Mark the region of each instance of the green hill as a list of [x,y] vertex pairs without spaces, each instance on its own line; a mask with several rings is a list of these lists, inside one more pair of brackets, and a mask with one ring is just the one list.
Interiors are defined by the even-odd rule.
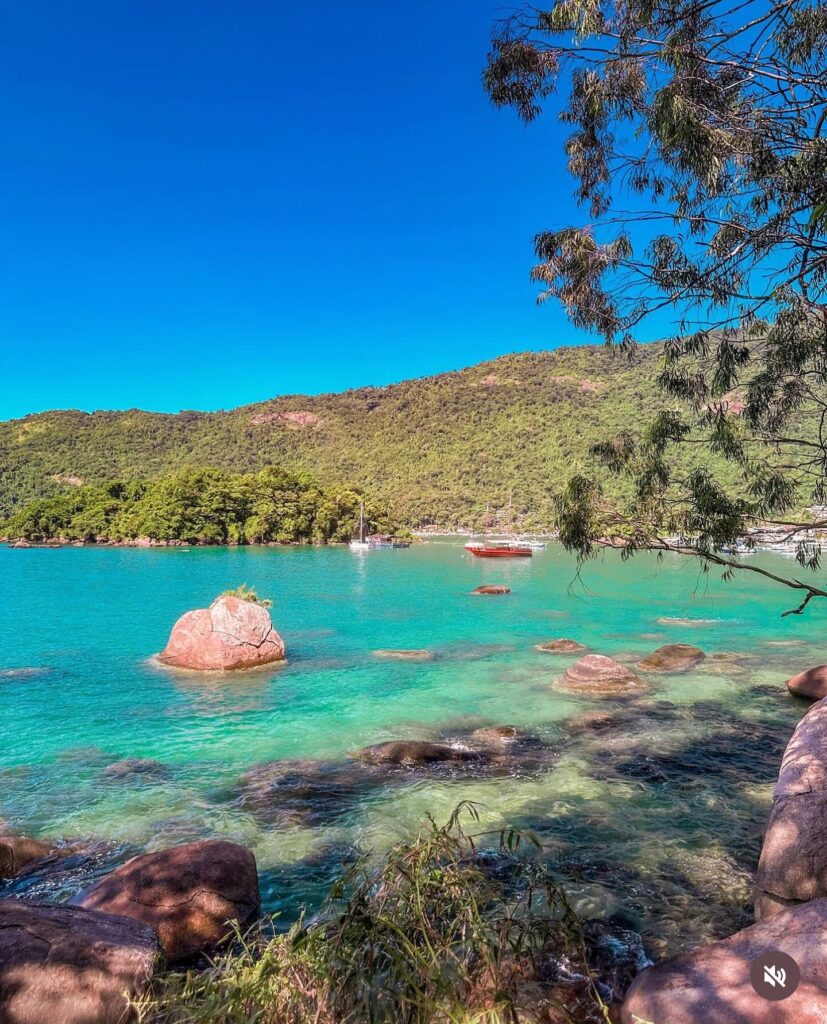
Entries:
[[160,414],[132,410],[121,412],[54,411],[0,423],[0,519],[34,498],[68,492],[84,483],[152,478],[185,467],[219,467],[237,472],[257,471],[268,465],[309,472],[321,486],[359,486],[398,520],[411,525],[483,525],[487,511],[513,503],[515,516],[531,528],[550,523],[553,491],[574,471],[590,469],[589,445],[646,419],[665,402],[654,387],[662,346],[646,345],[627,358],[598,346],[563,348],[552,352],[512,354],[462,370],[379,388],[370,387],[319,396],[288,396],[224,412]]

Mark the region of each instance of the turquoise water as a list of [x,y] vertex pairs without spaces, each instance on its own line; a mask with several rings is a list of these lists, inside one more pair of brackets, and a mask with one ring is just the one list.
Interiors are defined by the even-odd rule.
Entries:
[[[470,558],[458,540],[359,554],[342,548],[130,549],[0,549],[3,612],[0,621],[0,818],[16,831],[84,843],[84,853],[55,875],[14,883],[12,892],[68,898],[91,877],[130,854],[204,836],[222,835],[250,845],[257,855],[266,905],[290,920],[305,901],[312,907],[344,860],[410,835],[429,812],[441,818],[463,797],[480,802],[484,825],[533,827],[543,843],[543,852],[586,914],[618,916],[640,930],[653,954],[732,929],[747,920],[751,879],[781,752],[803,708],[784,691],[783,681],[800,668],[824,661],[824,615],[817,602],[805,616],[780,617],[795,602],[790,593],[743,576],[728,584],[700,573],[692,560],[642,555],[625,564],[611,551],[576,577],[574,560],[554,544],[530,560],[488,563]],[[243,581],[274,600],[273,620],[287,644],[287,665],[250,674],[215,677],[164,670],[152,662],[177,616]],[[314,809],[319,790],[301,781],[347,762],[349,750],[397,737],[462,739],[474,728],[490,723],[521,725],[544,743],[544,757],[495,772],[399,772],[360,788],[345,768],[332,797]],[[532,645],[563,635],[601,652],[632,662],[664,642],[691,642],[713,656],[691,675],[646,677],[652,691],[633,703],[579,700],[555,691],[551,682],[574,658],[538,653]],[[257,763],[290,760],[300,781],[289,795],[290,808],[250,806],[239,779]],[[106,766],[124,757],[158,760],[158,772],[111,779]],[[428,648],[434,660],[411,663],[383,660],[372,653],[381,648]],[[578,727],[577,716],[593,708],[612,711],[616,726],[598,731]],[[469,597],[475,585],[503,581],[513,588],[507,597]],[[794,564],[775,555],[757,555],[753,562],[790,571]]]

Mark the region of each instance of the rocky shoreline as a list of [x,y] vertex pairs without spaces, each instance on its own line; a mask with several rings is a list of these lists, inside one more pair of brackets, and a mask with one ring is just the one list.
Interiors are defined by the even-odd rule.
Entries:
[[[787,684],[792,700],[812,700],[784,751],[755,881],[755,922],[729,936],[647,966],[639,945],[615,923],[583,922],[584,934],[597,936],[587,946],[600,991],[616,1024],[635,1024],[639,1021],[790,1024],[827,1017],[827,960],[812,936],[827,929],[827,851],[822,826],[827,808],[827,697],[819,699],[827,668],[819,665],[793,676]],[[256,920],[260,907],[259,872],[252,850],[216,836],[137,855],[78,887],[66,904],[28,898],[25,887],[0,902],[0,1015],[3,1024],[29,1024],[34,1018],[66,1024],[120,1024],[130,999],[148,991],[161,969],[196,963]],[[269,827],[335,824],[368,793],[424,777],[484,779],[501,775],[542,776],[557,764],[564,746],[512,725],[492,723],[426,739],[403,737],[372,744],[339,761],[285,760],[257,764],[237,778],[232,797],[255,820]],[[663,645],[644,657],[617,660],[589,651],[574,638],[561,637],[536,645],[538,658],[576,657],[552,684],[560,691],[596,701],[600,706],[574,714],[565,727],[569,737],[592,736],[602,744],[642,713],[669,717],[673,707],[648,694],[653,676],[714,671],[722,657],[685,643]],[[227,593],[205,608],[186,613],[174,626],[159,662],[171,668],[202,672],[238,672],[285,659],[285,647],[263,602]],[[60,874],[68,860],[87,857],[84,844],[14,835],[6,824],[0,836],[0,878],[17,882]],[[802,973],[799,989],[781,1004],[766,1003],[750,988],[749,968],[756,955],[777,949],[794,957]],[[166,766],[147,759],[126,758],[101,768],[101,781],[111,784],[165,777]],[[377,649],[373,656],[415,664],[432,661],[432,651]],[[581,982],[556,980],[559,990],[583,993]],[[496,856],[486,864],[496,872]]]
[[[25,899],[0,899],[0,1016],[5,1024],[28,1024],[34,1006],[45,1020],[59,1020],[64,1024],[117,1024],[125,1008],[124,991],[135,997],[146,991],[159,970],[194,963],[256,920],[260,903],[258,872],[252,850],[216,837],[133,857],[78,893],[65,905]],[[823,986],[827,960],[812,934],[827,929],[827,848],[821,832],[827,791],[827,698],[813,704],[799,723],[784,755],[756,880],[755,923],[725,939],[693,949],[648,967],[627,941],[627,954],[637,962],[615,961],[610,978],[595,946],[595,968],[614,1021],[623,1024],[667,1020],[672,1024],[729,1024],[739,1020],[777,1024],[816,1020],[827,1011],[827,993]],[[257,766],[239,779],[237,799],[256,817],[271,823],[312,825],[337,819],[367,787],[406,781],[410,773],[468,772],[472,778],[498,771],[547,771],[558,755],[553,748],[514,726],[489,726],[441,740],[391,740],[355,752],[345,762],[274,762]],[[11,879],[59,871],[62,860],[73,855],[74,847],[5,834],[0,839],[0,877]],[[754,993],[749,982],[749,965],[764,950],[780,950],[794,957],[801,971],[800,989],[781,1004],[769,1004]],[[611,711],[613,693],[608,692],[607,723],[583,722],[586,728],[604,730],[622,710]],[[117,778],[150,769],[125,763],[105,776]],[[54,989],[54,958],[60,961],[60,987]],[[49,959],[41,952],[49,942]]]

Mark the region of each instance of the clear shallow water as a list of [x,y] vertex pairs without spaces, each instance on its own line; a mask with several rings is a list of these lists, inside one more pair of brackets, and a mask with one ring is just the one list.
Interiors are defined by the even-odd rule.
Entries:
[[[748,921],[751,881],[781,752],[803,709],[781,686],[792,672],[824,660],[825,613],[816,603],[805,616],[780,617],[792,595],[744,576],[725,584],[687,559],[640,556],[625,564],[610,551],[574,582],[575,562],[554,544],[530,560],[488,563],[472,559],[455,541],[359,555],[344,549],[0,549],[0,700],[0,819],[29,835],[90,840],[95,855],[67,862],[62,873],[8,885],[12,892],[68,898],[94,875],[136,851],[218,834],[248,844],[258,856],[266,905],[290,920],[304,901],[313,906],[344,859],[411,834],[428,813],[444,818],[461,798],[479,801],[485,827],[532,827],[582,912],[619,917],[642,932],[651,953],[661,955],[689,941],[728,932]],[[274,600],[273,620],[288,645],[287,666],[222,678],[164,670],[151,663],[177,616],[243,581]],[[492,722],[523,726],[547,745],[540,762],[516,763],[501,772],[398,772],[363,785],[345,770],[327,801],[315,807],[319,762],[344,763],[350,750],[385,739],[455,737]],[[569,636],[598,651],[632,662],[664,642],[691,642],[715,656],[690,675],[648,676],[651,692],[633,703],[579,700],[556,692],[550,683],[574,658],[537,653],[534,643]],[[239,778],[257,763],[298,760],[285,807],[251,807],[239,788]],[[157,759],[161,774],[110,779],[105,768],[124,757]],[[428,648],[434,661],[406,663],[374,657],[379,648]],[[577,728],[577,716],[594,709],[612,710],[616,725],[599,731]],[[480,582],[509,583],[512,595],[485,599],[468,595]],[[793,567],[779,556],[759,555],[758,564]]]

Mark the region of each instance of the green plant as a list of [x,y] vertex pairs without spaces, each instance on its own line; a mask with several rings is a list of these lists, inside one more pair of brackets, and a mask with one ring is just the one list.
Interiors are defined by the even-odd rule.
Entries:
[[[511,1024],[539,1020],[547,1022],[609,1022],[608,1011],[593,979],[581,927],[564,894],[535,860],[516,855],[525,835],[512,829],[498,833],[500,855],[480,855],[478,843],[492,834],[468,835],[459,823],[462,816],[478,820],[475,805],[464,802],[443,826],[433,822],[411,842],[396,845],[375,870],[363,863],[348,871],[334,886],[324,911],[309,923],[301,921],[285,934],[273,936],[271,922],[248,935],[206,970],[164,975],[137,1008],[141,1024],[390,1024]],[[560,964],[581,981],[563,983]]]
[[223,591],[221,596],[231,596],[247,602],[258,604],[265,608],[272,608],[272,600],[259,598],[254,588],[250,587],[244,582],[236,588]]

